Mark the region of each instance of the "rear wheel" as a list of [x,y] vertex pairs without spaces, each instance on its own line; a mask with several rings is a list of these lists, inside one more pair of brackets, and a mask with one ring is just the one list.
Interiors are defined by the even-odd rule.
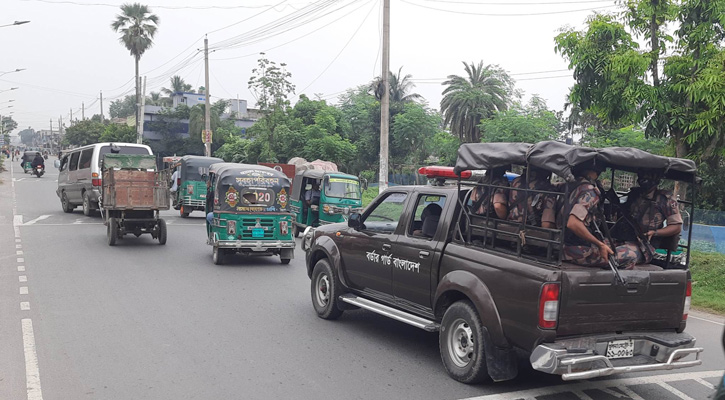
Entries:
[[299,227],[295,224],[293,224],[293,236],[296,238],[298,238],[300,234],[300,232]]
[[224,262],[225,254],[226,256],[224,249],[220,249],[217,245],[213,247],[213,252],[212,257],[213,255],[213,261],[215,265],[222,265]]
[[449,375],[458,381],[469,384],[481,382],[488,376],[484,347],[484,339],[481,320],[473,305],[469,301],[463,300],[455,303],[447,309],[442,320],[439,338],[439,345],[442,361]]
[[83,214],[86,216],[91,216],[93,212],[93,208],[92,210],[90,195],[87,193],[89,192],[84,192],[83,195],[83,204],[82,202]]
[[108,220],[107,228],[108,244],[110,246],[115,246],[118,239],[118,223],[116,218],[112,217]]
[[338,307],[339,297],[342,293],[340,282],[335,276],[333,271],[327,259],[321,259],[316,264],[313,271],[311,283],[311,295],[314,308],[320,318],[327,319],[336,319],[343,313]]
[[189,216],[190,212],[187,212],[187,211],[183,205],[180,208],[180,216],[183,218],[187,218]]
[[65,213],[72,213],[75,207],[71,205],[71,204],[68,200],[67,196],[65,192],[62,192],[61,197],[61,202],[62,208]]
[[158,223],[158,227],[159,231],[158,236],[158,240],[160,245],[165,245],[167,240],[167,228],[165,220],[159,218]]

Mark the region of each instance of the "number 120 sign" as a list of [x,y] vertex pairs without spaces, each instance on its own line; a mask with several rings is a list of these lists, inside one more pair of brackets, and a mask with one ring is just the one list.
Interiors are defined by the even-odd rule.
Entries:
[[211,143],[212,141],[212,131],[210,130],[203,130],[202,133],[202,139],[204,143]]

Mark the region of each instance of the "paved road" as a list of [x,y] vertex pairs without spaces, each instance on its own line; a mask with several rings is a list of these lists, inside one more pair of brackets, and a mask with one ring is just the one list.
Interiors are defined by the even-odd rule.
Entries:
[[309,284],[300,250],[290,265],[280,265],[278,258],[235,258],[231,265],[216,266],[211,263],[211,250],[205,243],[202,213],[183,220],[171,211],[165,216],[169,224],[169,244],[160,246],[148,236],[125,238],[117,247],[107,247],[105,229],[99,217],[85,218],[80,211],[65,215],[55,194],[57,172],[51,166],[47,175],[40,179],[23,174],[15,165],[13,171],[0,174],[0,311],[0,399],[265,399],[356,398],[465,399],[648,399],[706,398],[725,366],[720,340],[723,318],[701,315],[693,316],[687,328],[705,348],[704,365],[674,374],[639,374],[618,378],[564,384],[560,379],[523,368],[516,381],[472,386],[460,384],[448,378],[439,360],[437,336],[364,311],[346,312],[340,320],[331,322],[317,318],[310,303]]

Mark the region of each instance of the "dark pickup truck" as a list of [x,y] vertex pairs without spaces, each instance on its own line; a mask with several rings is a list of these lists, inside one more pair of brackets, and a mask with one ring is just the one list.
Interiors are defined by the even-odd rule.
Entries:
[[[559,253],[556,241],[546,242],[553,250],[539,252],[541,257],[510,250],[515,247],[506,243],[506,227],[488,223],[491,231],[481,233],[465,204],[470,204],[470,186],[465,186],[457,185],[427,186],[395,186],[383,192],[360,214],[353,214],[347,224],[338,223],[307,230],[303,238],[313,305],[320,318],[335,319],[345,310],[362,308],[432,332],[439,331],[439,345],[443,364],[451,377],[465,383],[508,380],[518,375],[516,350],[526,352],[533,368],[551,374],[560,374],[566,380],[591,378],[625,372],[677,369],[701,364],[699,353],[703,350],[695,347],[695,338],[684,332],[690,299],[690,273],[684,264],[662,268],[653,265],[618,271],[625,283],[620,283],[612,270],[578,266],[550,257]],[[508,242],[521,241],[527,232],[518,230],[509,235]],[[503,241],[502,251],[485,244]],[[532,236],[526,249],[537,243]],[[478,236],[465,233],[472,229]]]

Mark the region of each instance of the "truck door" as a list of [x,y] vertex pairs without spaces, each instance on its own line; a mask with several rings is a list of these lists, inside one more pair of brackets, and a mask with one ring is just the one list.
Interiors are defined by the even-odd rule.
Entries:
[[372,290],[387,295],[392,294],[392,248],[398,233],[398,227],[408,196],[406,192],[390,192],[369,207],[363,216],[363,227],[359,230],[350,229],[343,239],[343,245],[340,251],[347,281],[353,288],[361,290]]
[[426,309],[431,309],[431,281],[432,269],[440,257],[440,252],[436,251],[440,242],[445,239],[445,233],[440,226],[445,224],[440,218],[447,196],[422,192],[416,196],[414,209],[409,211],[411,216],[408,220],[405,232],[397,237],[392,249],[393,257],[392,273],[393,279],[393,293],[398,301],[410,303],[412,307],[420,306]]

